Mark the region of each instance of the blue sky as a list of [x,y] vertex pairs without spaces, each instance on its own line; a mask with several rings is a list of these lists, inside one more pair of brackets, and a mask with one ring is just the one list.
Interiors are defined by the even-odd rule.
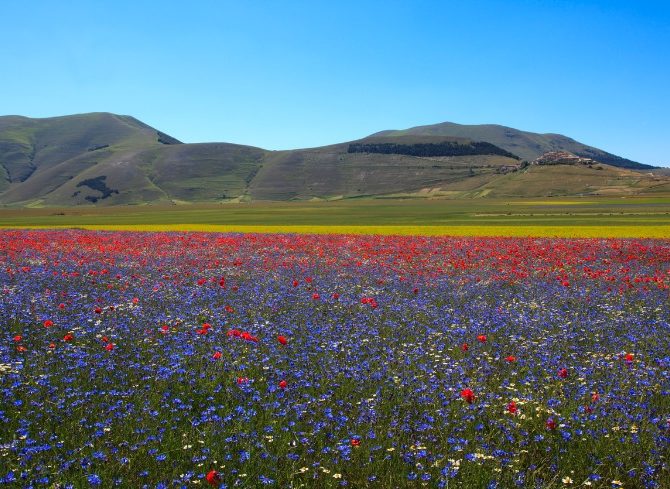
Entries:
[[142,0],[105,2],[86,0],[54,1],[4,0],[0,6],[0,113],[41,117],[98,111],[129,114],[186,142],[225,141],[276,149],[315,146],[355,139],[380,130],[450,121],[469,124],[495,123],[538,132],[557,132],[640,162],[670,166],[670,2],[604,0],[600,1],[391,1],[208,1],[174,2]]

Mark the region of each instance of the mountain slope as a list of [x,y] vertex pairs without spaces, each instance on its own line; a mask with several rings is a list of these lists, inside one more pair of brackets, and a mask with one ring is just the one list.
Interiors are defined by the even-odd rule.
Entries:
[[17,116],[0,117],[0,162],[4,175],[0,190],[5,190],[0,197],[0,202],[17,202],[39,199],[48,195],[70,180],[81,180],[80,176],[101,163],[112,159],[117,161],[140,150],[171,144],[179,144],[179,141],[164,134],[132,117],[103,113],[94,113],[41,119],[33,119]]
[[[158,141],[162,133],[129,116],[121,116],[105,113],[94,113],[79,115],[41,119],[33,119],[17,116],[0,117],[0,155],[10,183],[25,181],[33,172],[44,169],[76,157],[104,149],[106,153],[112,150],[119,150],[160,144]],[[179,141],[171,139],[175,144]]]
[[425,188],[432,188],[468,178],[476,172],[495,176],[501,167],[518,164],[518,160],[498,155],[480,155],[432,157],[419,157],[410,155],[367,152],[348,152],[348,144],[331,147],[269,153],[262,167],[250,184],[249,193],[254,200],[278,200],[320,198],[372,196],[393,193],[418,191]]
[[260,148],[224,143],[185,144],[131,117],[104,113],[94,113],[44,119],[33,119],[17,116],[0,117],[0,204],[18,206],[52,206],[203,202],[221,202],[235,200],[263,200],[320,199],[391,196],[402,197],[451,197],[582,195],[605,194],[622,195],[670,190],[670,178],[598,164],[546,167],[522,165],[521,158],[531,160],[546,150],[570,151],[602,162],[608,159],[622,166],[635,164],[560,135],[538,135],[499,126],[463,126],[447,123],[398,131],[386,131],[355,141],[322,147],[287,151],[268,151]]
[[523,131],[500,125],[464,125],[447,122],[439,124],[415,127],[403,130],[388,130],[373,134],[372,137],[429,136],[436,136],[466,138],[476,141],[485,141],[504,149],[528,161],[532,161],[548,151],[567,151],[579,156],[591,159],[617,167],[635,169],[651,169],[655,167],[629,160],[581,143],[570,138],[559,134],[542,134]]

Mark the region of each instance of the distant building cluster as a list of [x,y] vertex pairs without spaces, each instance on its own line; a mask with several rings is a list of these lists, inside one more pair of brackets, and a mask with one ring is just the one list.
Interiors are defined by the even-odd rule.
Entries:
[[578,156],[572,153],[565,151],[552,151],[543,154],[532,162],[531,164],[538,165],[554,165],[558,164],[577,165],[589,165],[598,164],[595,160]]

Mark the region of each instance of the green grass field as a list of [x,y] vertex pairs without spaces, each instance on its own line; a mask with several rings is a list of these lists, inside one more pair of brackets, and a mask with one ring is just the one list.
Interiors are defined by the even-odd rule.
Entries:
[[595,237],[643,237],[670,238],[670,196],[640,198],[610,198],[523,200],[482,199],[476,200],[411,199],[401,200],[375,199],[352,199],[337,201],[184,205],[174,206],[134,206],[20,209],[12,208],[0,209],[0,227],[76,227],[96,229],[235,231],[248,232],[340,232],[389,234],[537,236]]

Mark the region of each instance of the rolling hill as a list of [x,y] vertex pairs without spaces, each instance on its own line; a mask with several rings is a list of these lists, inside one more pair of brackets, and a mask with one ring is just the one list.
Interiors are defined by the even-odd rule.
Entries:
[[26,205],[135,204],[153,202],[218,200],[243,193],[256,171],[265,151],[257,148],[221,143],[187,145],[129,116],[122,116],[106,113],[95,113],[43,119],[32,119],[14,116],[0,117],[0,203]]
[[[652,168],[585,145],[561,135],[529,133],[501,126],[468,126],[446,123],[397,131],[384,131],[356,141],[323,147],[284,151],[269,151],[259,148],[226,143],[186,144],[132,117],[105,113],[94,113],[42,119],[10,116],[0,117],[0,204],[16,206],[53,206],[245,201],[256,200],[331,199],[361,197],[455,197],[589,195],[595,194],[624,195],[670,190],[670,178],[637,171]],[[597,161],[597,165],[528,165],[521,160],[534,160],[546,151],[565,151]]]
[[653,169],[653,166],[632,161],[584,144],[559,134],[543,134],[528,132],[500,125],[464,125],[448,122],[438,124],[414,127],[406,130],[388,130],[377,133],[373,136],[393,137],[402,136],[428,136],[465,137],[473,140],[489,142],[518,156],[525,160],[532,161],[548,151],[567,151],[579,156],[592,159],[612,166],[633,169]]

